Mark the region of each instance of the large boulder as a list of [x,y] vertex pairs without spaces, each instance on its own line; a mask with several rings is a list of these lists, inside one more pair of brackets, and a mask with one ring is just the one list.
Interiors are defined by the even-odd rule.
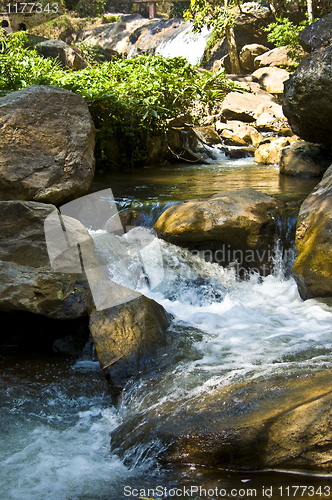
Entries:
[[238,120],[246,122],[254,122],[258,117],[257,110],[260,105],[275,101],[272,95],[264,95],[262,96],[257,94],[246,92],[242,93],[238,92],[230,92],[224,100],[222,104],[221,117],[226,120]]
[[76,70],[80,70],[88,67],[88,63],[80,53],[76,48],[76,50],[63,41],[55,39],[50,40],[42,41],[35,46],[36,51],[45,58],[49,58],[58,59],[58,60],[63,68],[68,68]]
[[95,129],[87,105],[83,98],[69,91],[53,86],[39,86],[35,85],[9,94],[0,99],[0,200],[18,199],[52,203],[58,205],[86,194],[94,174],[94,149]]
[[[50,318],[65,319],[73,319],[86,315],[86,304],[89,297],[89,286],[83,273],[63,273],[52,270],[45,239],[44,222],[47,217],[56,211],[55,206],[35,202],[17,201],[0,201],[0,229],[1,233],[0,256],[0,311],[24,311],[39,314]],[[70,234],[76,234],[81,240],[83,236],[87,241],[91,239],[85,227],[77,221],[67,218],[66,228],[70,230]]]
[[136,458],[137,448],[149,449],[158,442],[158,458],[164,463],[201,465],[205,467],[252,470],[278,467],[290,470],[294,469],[331,471],[332,451],[332,431],[330,423],[332,417],[331,370],[325,370],[318,373],[284,377],[269,377],[265,380],[256,380],[231,386],[213,388],[189,397],[166,398],[161,402],[135,414],[112,432],[111,439],[112,450],[121,456]]
[[188,247],[207,260],[211,260],[225,266],[232,262],[238,262],[240,271],[244,269],[257,268],[261,269],[267,266],[269,260],[267,248],[274,243],[274,219],[273,214],[276,210],[277,202],[274,198],[261,192],[250,189],[242,189],[232,192],[224,192],[216,194],[206,199],[194,199],[180,205],[175,205],[166,210],[156,222],[155,229],[159,237],[173,243]]
[[[90,315],[90,331],[95,345],[98,358],[101,367],[110,378],[111,386],[114,394],[119,394],[129,379],[149,370],[154,364],[155,352],[166,343],[165,330],[170,325],[170,317],[158,303],[136,292],[133,299],[133,292],[117,285],[117,290],[124,298],[124,303],[102,311],[92,311]],[[130,301],[125,301],[126,295]]]
[[284,69],[277,67],[269,66],[267,67],[262,67],[258,69],[252,73],[252,77],[260,84],[263,89],[272,94],[280,96],[284,93],[284,83],[290,76],[289,72]]
[[323,149],[317,145],[311,144],[304,141],[295,141],[292,145],[282,148],[280,155],[279,166],[281,175],[282,174],[298,177],[310,178],[313,177],[321,177],[327,169],[332,164],[332,157],[331,152]]
[[319,48],[325,45],[326,43],[330,44],[332,36],[332,14],[328,14],[317,21],[309,25],[302,30],[298,36],[298,40],[303,49],[307,52],[310,52]]
[[265,52],[257,56],[254,61],[254,69],[259,69],[259,68],[271,66],[276,67],[296,67],[297,63],[292,57],[289,47],[285,46],[281,46],[283,47],[278,47],[271,50]]
[[332,144],[332,79],[331,75],[332,53],[332,46],[328,46],[312,53],[303,58],[295,72],[284,84],[284,90],[283,111],[288,120],[293,131],[304,140],[311,142],[327,144]]
[[254,64],[255,58],[270,50],[266,46],[258,44],[249,44],[241,48],[239,55],[239,59],[241,67],[245,72],[251,73],[256,69]]
[[321,181],[303,203],[300,210],[297,223],[296,236],[297,257],[293,269],[293,274],[298,286],[299,292],[302,298],[305,299],[316,297],[332,297],[332,261],[331,257],[332,249],[332,167],[329,167],[325,173]]

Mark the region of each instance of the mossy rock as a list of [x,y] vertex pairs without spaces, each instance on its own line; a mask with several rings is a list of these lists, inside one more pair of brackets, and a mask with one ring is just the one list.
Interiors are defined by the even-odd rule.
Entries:
[[300,295],[304,299],[319,297],[332,297],[332,167],[329,167],[321,181],[303,203],[300,210],[297,223],[296,236],[297,258],[293,268],[293,274],[298,286]]

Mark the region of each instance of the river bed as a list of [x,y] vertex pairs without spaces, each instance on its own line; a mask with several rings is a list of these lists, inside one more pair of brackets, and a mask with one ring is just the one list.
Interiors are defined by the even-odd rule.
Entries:
[[[226,496],[234,498],[267,498],[272,487],[272,498],[303,498],[302,491],[295,492],[292,485],[313,486],[311,498],[327,498],[332,479],[329,475],[278,471],[241,472],[229,470],[215,470],[188,464],[181,467],[162,467],[148,451],[159,443],[150,443],[147,435],[122,460],[110,451],[110,433],[134,415],[147,414],[151,408],[162,411],[165,401],[183,401],[231,383],[268,378],[277,374],[292,375],[332,368],[332,347],[331,336],[332,308],[317,300],[301,301],[293,277],[286,277],[281,255],[277,253],[275,273],[262,279],[253,275],[249,281],[237,281],[232,271],[207,263],[185,251],[165,242],[160,242],[167,264],[162,285],[147,294],[163,305],[175,317],[168,331],[168,345],[165,352],[158,353],[158,365],[155,372],[131,384],[126,388],[117,408],[113,406],[109,389],[98,363],[89,350],[79,359],[25,353],[16,356],[6,355],[1,357],[0,402],[0,423],[1,427],[0,456],[1,500],[118,500],[126,498],[208,498],[212,500]],[[208,196],[217,192],[250,187],[279,197],[295,210],[317,181],[281,177],[275,166],[257,166],[251,159],[231,160],[221,157],[211,165],[167,165],[159,168],[107,175],[97,174],[90,192],[111,187],[119,209],[134,208],[143,213],[147,223],[152,225],[166,206],[191,198]]]

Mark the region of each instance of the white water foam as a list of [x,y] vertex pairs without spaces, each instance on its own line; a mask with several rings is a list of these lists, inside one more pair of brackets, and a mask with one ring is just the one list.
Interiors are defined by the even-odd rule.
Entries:
[[172,38],[161,42],[156,48],[155,53],[159,54],[165,57],[177,57],[181,56],[187,59],[192,65],[200,64],[203,56],[207,41],[211,38],[213,32],[206,27],[204,27],[201,33],[193,33],[191,24],[187,26],[189,27]]
[[[17,395],[9,386],[1,408],[2,439],[0,443],[0,476],[3,498],[7,500],[117,500],[122,497],[123,486],[140,472],[129,471],[117,457],[111,453],[109,433],[123,420],[142,411],[153,408],[157,410],[169,402],[194,397],[223,385],[238,381],[258,378],[280,373],[284,375],[301,373],[331,367],[332,344],[331,339],[332,308],[318,300],[301,301],[294,278],[286,280],[279,274],[268,276],[261,281],[255,274],[249,281],[238,282],[233,271],[206,262],[187,251],[165,242],[160,242],[164,260],[164,281],[153,291],[141,290],[160,303],[175,316],[169,332],[170,344],[175,340],[179,343],[174,355],[164,354],[172,363],[157,382],[146,385],[146,380],[133,384],[125,391],[119,414],[111,404],[109,396],[95,395],[89,397],[64,394],[59,388],[47,387]],[[80,361],[73,368],[73,373],[79,373],[80,377],[94,378],[98,364],[91,361]],[[100,245],[105,258],[114,246]],[[124,285],[129,285],[132,275],[124,274],[121,278]],[[106,233],[96,232],[96,237]]]

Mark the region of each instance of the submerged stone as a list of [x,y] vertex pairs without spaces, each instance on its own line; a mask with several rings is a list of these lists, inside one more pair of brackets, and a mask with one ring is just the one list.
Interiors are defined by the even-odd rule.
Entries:
[[271,467],[295,468],[307,470],[316,469],[332,471],[332,433],[330,422],[332,415],[331,377],[332,373],[328,371],[292,377],[274,377],[264,381],[255,381],[212,389],[190,397],[165,402],[138,414],[113,431],[111,442],[112,450],[121,456],[131,457],[141,445],[145,448],[155,443],[159,459],[162,463],[203,465],[207,467],[222,467],[254,470]]

